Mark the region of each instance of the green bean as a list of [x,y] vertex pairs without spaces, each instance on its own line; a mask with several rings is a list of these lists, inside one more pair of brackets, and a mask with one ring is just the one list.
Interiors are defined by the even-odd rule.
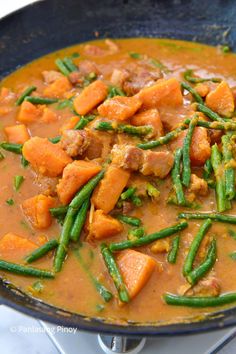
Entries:
[[14,178],[14,188],[16,192],[18,192],[24,180],[24,177],[19,175],[16,175]]
[[193,74],[193,70],[189,69],[191,70],[186,70],[183,75],[185,80],[192,83],[199,83],[208,82],[210,81],[216,83],[223,81],[219,78],[211,77],[213,78],[206,78],[194,77]]
[[70,72],[64,63],[63,60],[62,60],[58,58],[58,59],[55,60],[55,63],[56,65],[63,75],[67,76],[71,73]]
[[122,302],[128,303],[130,299],[129,296],[128,291],[123,280],[118,267],[114,258],[112,254],[108,248],[106,244],[101,244],[101,252],[109,273],[113,280],[118,292],[119,298]]
[[37,277],[44,278],[54,278],[54,273],[50,271],[36,268],[25,266],[9,262],[2,260],[0,260],[0,270],[4,270],[9,272],[21,275]]
[[198,111],[203,113],[208,117],[214,121],[222,122],[223,123],[227,121],[221,117],[216,113],[211,110],[211,109],[207,107],[203,104],[197,104],[197,109]]
[[134,52],[130,52],[129,55],[131,58],[136,59],[141,59],[142,57],[143,56],[139,53]]
[[122,90],[118,87],[114,86],[110,85],[112,86],[109,86],[108,90],[108,94],[107,98],[112,98],[116,96],[126,96],[126,95],[123,90]]
[[130,198],[133,204],[138,207],[142,206],[142,202],[141,198],[134,194],[135,195],[130,196],[132,197]]
[[0,150],[0,161],[4,159],[5,157]]
[[141,220],[139,218],[133,217],[128,216],[119,214],[119,215],[116,216],[116,218],[124,223],[134,226],[139,227],[141,224]]
[[160,61],[155,59],[151,59],[151,61],[150,61],[152,65],[158,68],[164,72],[164,73],[168,73],[172,71],[170,70]]
[[[231,131],[233,130],[234,132],[236,129],[236,123],[232,121],[233,122],[224,122],[226,121],[221,122],[217,121],[211,122],[198,120],[197,125],[198,126],[204,127],[208,129],[222,130]],[[189,124],[191,120],[190,119],[186,119],[184,122],[184,124],[188,125]]]
[[58,245],[54,259],[54,271],[58,273],[61,269],[67,253],[67,250],[70,238],[70,234],[72,226],[73,226],[74,220],[76,213],[76,209],[69,208],[65,218],[60,236],[59,241],[59,245]]
[[54,239],[52,240],[51,240],[46,243],[32,252],[32,253],[25,258],[25,260],[27,263],[31,263],[37,260],[42,257],[50,251],[54,249],[58,246],[58,241]]
[[181,126],[161,137],[156,140],[151,141],[144,143],[137,144],[137,148],[138,147],[144,150],[151,149],[167,144],[174,139],[177,138],[180,132],[186,129],[186,125],[183,125]]
[[51,215],[55,217],[59,216],[64,215],[66,214],[68,210],[68,206],[59,206],[61,207],[50,208],[50,211]]
[[214,171],[216,182],[216,188],[215,186],[216,193],[217,209],[220,213],[221,212],[225,211],[227,208],[226,204],[225,185],[224,173],[222,163],[222,157],[217,145],[218,144],[214,144],[212,147],[211,156],[211,163]]
[[73,226],[71,230],[70,237],[70,239],[76,242],[80,237],[81,233],[85,223],[88,209],[89,209],[90,204],[90,200],[88,197],[88,199],[84,201],[75,218]]
[[136,126],[121,124],[116,125],[118,126],[113,126],[112,123],[104,121],[100,121],[95,128],[96,130],[105,131],[113,131],[117,133],[127,133],[127,134],[139,136],[146,135],[152,132],[152,127],[148,126],[140,126],[136,127]]
[[23,145],[21,144],[19,144],[11,143],[4,142],[0,144],[0,145],[4,150],[12,152],[17,154],[21,154],[22,153],[22,149]]
[[22,154],[21,160],[21,164],[23,168],[26,168],[29,164],[29,163]]
[[214,221],[226,223],[236,224],[236,217],[231,215],[227,215],[215,213],[187,213],[183,212],[185,213],[180,213],[178,216],[179,219],[210,219]]
[[6,200],[6,203],[10,206],[14,205],[14,200],[11,198],[10,198]]
[[188,222],[184,221],[169,227],[168,227],[157,232],[133,241],[127,240],[128,241],[123,241],[116,243],[112,243],[108,246],[111,252],[119,251],[124,249],[131,248],[140,247],[151,243],[159,239],[161,239],[172,235],[184,229],[188,226]]
[[203,239],[207,232],[211,226],[212,225],[212,221],[209,219],[207,219],[207,220],[203,222],[198,231],[190,246],[188,253],[184,262],[183,271],[183,275],[186,276],[192,271],[193,264],[197,254],[198,250]]
[[35,86],[31,86],[27,88],[21,95],[17,100],[16,103],[17,106],[21,105],[21,104],[25,99],[28,95],[29,97],[31,93],[37,89]]
[[215,182],[213,178],[212,177],[213,168],[212,167],[211,161],[209,158],[205,163],[203,169],[203,177],[204,179],[207,183],[209,187],[214,188],[215,188]]
[[85,200],[89,198],[92,192],[97,185],[103,177],[105,172],[106,171],[102,170],[96,176],[89,180],[89,182],[80,189],[80,190],[73,199],[69,205],[69,208],[75,209],[77,212]]
[[186,201],[180,176],[180,167],[182,155],[182,148],[178,148],[175,152],[174,165],[172,169],[171,174],[172,179],[173,187],[175,191],[178,205],[186,206]]
[[228,233],[235,241],[236,239],[236,231],[235,231],[231,229],[230,230],[229,228]]
[[193,133],[196,126],[197,125],[198,117],[196,114],[192,119],[189,125],[189,128],[186,135],[184,139],[183,146],[183,165],[182,178],[182,182],[185,187],[189,187],[191,176],[191,172],[190,153],[190,149]]
[[136,189],[131,187],[129,187],[126,191],[122,193],[120,197],[123,201],[128,199],[135,193]]
[[74,64],[72,59],[68,57],[65,57],[63,60],[64,65],[66,66],[69,71],[69,72],[73,72],[78,70],[77,66]]
[[211,307],[221,306],[232,303],[236,301],[236,293],[228,293],[220,295],[221,296],[214,297],[208,296],[210,297],[200,297],[180,296],[168,293],[163,296],[165,302],[169,305],[180,306],[194,307],[198,308]]
[[146,185],[146,191],[149,197],[150,197],[155,200],[159,198],[158,197],[160,196],[160,193],[158,189],[150,183],[148,182]]
[[180,239],[180,235],[178,235],[173,238],[171,248],[168,254],[167,259],[169,263],[174,264],[176,263],[177,256],[179,248]]
[[86,87],[87,86],[95,80],[96,80],[97,76],[98,75],[94,72],[90,72],[89,74],[85,76],[83,83],[83,87]]
[[216,240],[213,239],[208,250],[205,260],[197,267],[189,273],[188,272],[187,278],[188,282],[192,285],[196,284],[202,277],[210,271],[214,264],[216,260]]
[[35,96],[26,96],[25,99],[25,101],[27,101],[33,104],[38,104],[47,105],[52,104],[58,102],[58,99],[56,98],[37,97]]
[[225,194],[227,199],[230,200],[234,199],[235,195],[235,170],[232,166],[231,162],[235,162],[233,157],[231,140],[229,135],[224,135],[222,138],[222,152],[224,165],[225,183]]
[[80,120],[79,121],[74,128],[76,130],[82,130],[87,124],[95,119],[96,115],[89,115],[85,116],[80,116]]
[[132,229],[128,231],[128,240],[132,240],[143,237],[145,235],[145,231],[143,227],[139,227],[141,228]]
[[57,136],[55,137],[47,139],[54,144],[56,144],[61,140],[61,136]]
[[181,87],[188,91],[189,92],[190,92],[193,97],[195,101],[201,104],[204,104],[204,102],[202,98],[195,89],[194,89],[188,84],[184,82],[181,82]]

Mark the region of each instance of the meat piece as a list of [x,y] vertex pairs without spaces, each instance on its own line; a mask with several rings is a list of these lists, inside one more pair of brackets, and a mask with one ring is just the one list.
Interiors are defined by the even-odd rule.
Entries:
[[192,296],[203,296],[201,297],[213,296],[215,297],[220,295],[220,285],[218,279],[213,276],[208,276],[208,277],[199,281],[198,284],[193,287],[194,288],[187,289],[183,295]]
[[35,174],[34,183],[35,184],[38,186],[40,192],[45,195],[48,196],[55,196],[56,194],[56,186],[58,182],[58,178],[53,178],[41,175],[42,174]]
[[105,134],[101,132],[95,131],[90,130],[89,133],[90,144],[88,146],[85,152],[84,153],[83,158],[86,158],[90,160],[96,159],[101,157],[107,159],[108,154],[110,153],[111,145],[110,146],[111,140],[111,135]]
[[68,76],[68,78],[72,85],[81,84],[83,84],[84,78],[83,74],[81,72],[77,71],[75,71],[71,72]]
[[149,134],[149,137],[153,137],[158,138],[164,135],[162,120],[161,122],[161,120],[160,115],[157,109],[151,109],[144,111],[133,116],[130,121],[132,125],[139,126],[145,125],[149,125],[153,128],[153,132]]
[[134,204],[131,202],[127,201],[123,201],[122,204],[122,214],[127,215],[134,209]]
[[118,52],[119,51],[119,47],[118,44],[117,44],[113,41],[109,39],[107,39],[106,38],[105,43],[108,47],[109,52],[112,54],[114,54]]
[[96,45],[88,44],[86,44],[84,48],[84,54],[90,56],[103,56],[107,54],[107,50],[104,49]]
[[83,75],[87,75],[91,73],[92,72],[98,75],[100,73],[97,66],[95,62],[88,60],[83,60],[85,61],[81,61],[79,65],[79,69],[80,71]]
[[229,86],[226,81],[222,81],[216,88],[216,89],[212,91],[206,96],[206,100],[205,102],[208,107],[217,113],[223,116],[227,117],[231,117],[233,114],[235,105],[234,104],[234,97],[232,92]]
[[53,70],[49,70],[51,71],[43,71],[42,74],[43,78],[45,83],[50,84],[51,84],[57,80],[58,79],[62,77],[63,77],[63,73],[62,75],[60,72]]
[[85,152],[88,147],[90,143],[90,139],[89,132],[85,130],[65,130],[62,134],[60,142],[60,145],[66,152],[69,156],[73,157],[81,155]]
[[144,159],[142,167],[140,171],[143,175],[153,175],[160,178],[165,178],[169,173],[173,166],[174,160],[173,154],[171,152],[167,151],[162,151],[156,152],[148,150],[144,152]]
[[139,174],[136,175],[134,174],[133,173],[129,181],[128,186],[128,187],[132,187],[136,189],[135,194],[140,197],[146,197],[147,195],[147,181],[146,177],[143,176]]
[[110,119],[119,120],[121,121],[126,120],[134,115],[142,105],[142,101],[137,97],[134,96],[132,97],[115,96],[114,98],[108,99],[102,104],[98,107],[98,111],[101,116],[106,117]]
[[92,238],[96,240],[102,240],[113,236],[123,231],[123,225],[116,219],[110,216],[105,214],[102,210],[96,210],[93,216],[93,220],[89,227],[89,238]]
[[127,70],[123,69],[117,69],[115,68],[112,73],[111,78],[110,80],[112,85],[122,87],[124,83],[129,77],[130,74],[129,74]]
[[198,195],[202,196],[206,196],[208,193],[208,187],[207,182],[203,179],[199,177],[195,174],[191,174],[191,180],[190,184],[189,191],[194,193],[197,197]]
[[140,149],[134,146],[130,145],[116,145],[118,144],[114,145],[112,150],[111,153],[113,163],[125,169],[129,169],[133,171],[137,171],[141,168],[143,161],[143,151]]

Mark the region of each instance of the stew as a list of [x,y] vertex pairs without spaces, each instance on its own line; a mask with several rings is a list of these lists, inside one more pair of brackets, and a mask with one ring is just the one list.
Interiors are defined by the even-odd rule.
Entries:
[[236,187],[235,183],[236,155],[236,115],[235,111],[236,89],[236,59],[227,47],[211,47],[201,44],[163,39],[131,39],[94,41],[63,49],[32,62],[3,79],[0,85],[0,171],[1,176],[0,251],[0,276],[34,297],[61,308],[88,316],[100,317],[112,322],[125,324],[130,321],[148,323],[171,321],[178,322],[215,311],[226,305],[234,306],[236,302],[235,256],[236,252]]

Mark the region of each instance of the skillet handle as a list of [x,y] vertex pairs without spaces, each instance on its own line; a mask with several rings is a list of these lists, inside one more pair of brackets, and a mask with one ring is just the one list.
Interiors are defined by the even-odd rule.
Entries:
[[136,354],[140,352],[143,348],[145,344],[146,340],[146,338],[133,338],[117,336],[102,335],[98,335],[98,340],[99,344],[102,349],[106,354],[119,353],[123,353]]

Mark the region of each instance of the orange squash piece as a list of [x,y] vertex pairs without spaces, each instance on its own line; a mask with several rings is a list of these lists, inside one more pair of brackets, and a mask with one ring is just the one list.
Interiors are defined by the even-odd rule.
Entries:
[[85,184],[94,176],[101,171],[101,167],[93,162],[86,161],[82,160],[76,160],[66,166],[63,172],[62,180],[60,178],[57,188],[57,193],[61,202],[61,203],[65,205],[69,203],[77,191]]
[[100,115],[107,118],[121,121],[126,120],[134,115],[142,105],[142,101],[136,96],[128,97],[119,96],[115,96],[115,97],[107,100],[101,105],[98,107],[98,111]]
[[24,237],[22,237],[14,233],[10,232],[6,234],[0,239],[0,257],[6,260],[14,260],[23,258],[25,256],[30,253],[38,247],[36,244]]
[[51,197],[40,194],[26,200],[22,203],[22,209],[24,214],[30,222],[32,226],[38,229],[43,229],[47,228],[51,225],[52,221],[52,217],[49,209],[53,207],[55,203],[54,199]]
[[40,108],[39,108],[33,104],[27,101],[23,101],[23,102],[20,107],[19,114],[18,112],[17,120],[23,123],[31,123],[37,121],[40,116],[42,112]]
[[62,125],[60,129],[60,132],[62,135],[65,130],[69,130],[74,129],[74,128],[78,122],[79,122],[80,118],[79,116],[74,116],[72,117]]
[[206,100],[205,102],[208,107],[220,115],[224,116],[225,117],[231,117],[234,111],[235,106],[234,103],[234,97],[232,92],[227,82],[223,81],[216,87],[216,89],[212,91],[206,96]]
[[157,138],[163,136],[164,132],[163,129],[163,125],[161,120],[160,115],[157,109],[151,109],[144,111],[135,115],[131,118],[130,123],[135,126],[138,126],[149,125],[153,128],[153,132],[152,136],[154,136]]
[[74,107],[75,111],[79,114],[84,115],[88,113],[93,109],[97,107],[97,105],[104,101],[107,96],[108,91],[107,86],[106,84],[99,80],[96,80],[84,89],[79,96],[77,96],[74,100]]
[[44,138],[37,137],[33,137],[24,144],[22,152],[27,161],[29,161],[32,167],[40,173],[47,176],[51,177],[55,177],[60,175],[67,164],[73,161],[60,146],[56,144],[51,143],[48,139]]
[[126,186],[130,176],[130,173],[114,165],[110,165],[107,170],[104,177],[94,191],[92,197],[92,201],[96,209],[102,209],[105,213],[109,213],[115,206],[117,202],[122,191]]
[[89,239],[90,237],[96,240],[100,240],[108,238],[113,236],[123,231],[123,225],[116,219],[110,216],[105,214],[104,211],[100,210],[96,210],[93,216],[93,220],[89,228]]
[[131,299],[134,298],[142,289],[146,284],[154,270],[156,264],[155,260],[151,257],[143,253],[132,250],[124,250],[119,253],[116,260]]
[[51,84],[45,88],[43,92],[44,96],[52,98],[63,98],[65,93],[67,93],[67,91],[71,90],[72,86],[70,82],[67,77],[63,76],[56,80]]
[[183,104],[183,98],[181,90],[180,83],[175,78],[171,78],[166,80],[165,79],[161,79],[154,85],[150,87],[146,87],[139,92],[138,97],[142,100],[143,104],[143,108],[148,109],[150,108],[169,107],[175,108]]
[[30,139],[30,136],[28,131],[25,125],[24,124],[20,124],[18,125],[8,126],[4,128],[4,130],[8,140],[8,142],[13,143],[19,144],[23,144],[28,140]]
[[52,123],[56,121],[57,119],[57,114],[49,108],[45,106],[43,109],[42,116],[40,117],[40,121],[44,123]]

